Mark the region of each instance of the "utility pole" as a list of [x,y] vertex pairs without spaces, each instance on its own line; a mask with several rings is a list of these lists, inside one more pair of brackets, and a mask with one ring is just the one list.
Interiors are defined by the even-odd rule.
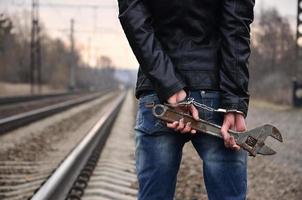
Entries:
[[34,94],[36,85],[38,85],[38,89],[40,93],[41,91],[41,57],[40,36],[39,15],[39,0],[32,0],[31,19],[32,23],[31,32],[31,37],[30,48],[31,46],[30,53],[30,74],[31,94]]
[[69,66],[69,90],[74,90],[75,88],[75,73],[74,50],[74,19],[71,19],[70,22],[70,49]]
[[90,65],[91,57],[91,37],[89,37],[87,41],[87,46],[86,50],[87,52],[87,61],[88,65]]
[[31,32],[31,43],[30,48],[31,46],[30,53],[30,82],[31,94],[34,94],[35,80],[34,81],[36,65],[35,58],[36,57],[35,52],[36,47],[35,43],[36,39],[36,26],[37,22],[36,17],[36,11],[35,13],[36,7],[36,1],[34,0],[32,0],[31,18],[32,23]]
[[41,28],[39,22],[39,0],[37,0],[37,32],[37,46],[36,50],[37,58],[37,75],[38,93],[41,94],[42,92],[42,68],[41,51],[41,36],[40,31],[41,33]]

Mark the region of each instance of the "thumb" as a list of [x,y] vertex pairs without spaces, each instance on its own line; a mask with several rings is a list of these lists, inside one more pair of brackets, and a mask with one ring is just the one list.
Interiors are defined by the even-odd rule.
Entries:
[[197,121],[199,120],[199,113],[195,106],[194,105],[190,105],[190,111],[194,119]]

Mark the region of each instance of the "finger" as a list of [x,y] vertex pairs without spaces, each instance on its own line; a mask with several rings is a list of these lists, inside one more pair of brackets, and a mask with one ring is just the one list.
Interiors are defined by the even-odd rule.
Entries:
[[190,106],[190,111],[192,115],[195,120],[199,120],[199,113],[195,106],[193,105]]
[[[231,136],[227,131],[228,137],[225,142],[227,148],[230,148],[235,150],[237,147],[236,141],[235,140],[233,136]],[[231,128],[230,129],[234,130],[232,127],[233,127],[232,125]]]
[[240,125],[236,125],[236,131],[239,132],[245,132],[247,130],[245,126]]
[[196,134],[198,132],[196,130],[192,129],[191,132],[191,134]]
[[185,127],[183,128],[185,129],[183,129],[179,132],[183,133],[187,133],[191,131],[191,124],[190,122],[186,123]]
[[224,144],[226,148],[231,148],[230,141],[229,143],[229,138],[224,140]]
[[184,123],[184,119],[183,118],[179,120],[179,123],[177,127],[176,128],[177,131],[179,131],[183,129],[184,129],[185,124]]
[[231,146],[232,148],[237,145],[233,136],[230,136],[229,141],[230,148]]
[[239,132],[243,132],[247,130],[246,123],[246,122],[243,115],[240,114],[236,114],[235,118],[236,126],[236,130]]
[[240,150],[240,146],[237,145],[235,140],[233,136],[230,136],[230,145],[231,149],[236,150],[234,151],[239,151]]
[[175,129],[178,125],[179,122],[177,121],[172,122],[174,123],[168,123],[166,124],[168,128],[170,128]]
[[233,148],[232,149],[236,151],[239,151],[240,150],[240,146],[236,145],[235,145],[231,147]]
[[229,142],[229,140],[230,136],[228,132],[230,125],[228,121],[225,121],[222,126],[221,129],[221,133],[224,140],[224,143],[227,148],[228,148],[230,147]]

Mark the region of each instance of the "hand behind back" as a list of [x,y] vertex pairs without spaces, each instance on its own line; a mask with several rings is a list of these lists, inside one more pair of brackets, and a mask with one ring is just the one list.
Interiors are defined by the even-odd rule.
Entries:
[[[183,119],[178,120],[180,121],[175,121],[172,123],[167,123],[167,127],[174,129],[176,131],[183,133],[190,133],[195,134],[196,132],[197,131],[191,128],[191,124],[190,122],[186,123],[185,124]],[[176,93],[168,99],[168,103],[172,105],[176,105],[178,102],[183,101],[186,97],[187,96],[185,91],[184,90],[180,90],[180,91]],[[193,104],[186,108],[188,109],[185,111],[187,111],[192,115],[195,120],[199,120],[199,116],[198,111]]]
[[[224,141],[225,147],[230,148],[235,150],[239,150],[240,148],[236,143],[234,137],[230,136],[228,132],[229,129],[236,130],[234,131],[241,132],[246,131],[246,124],[243,115],[231,112],[232,113],[227,113],[224,115],[224,119],[223,124],[221,129],[221,133],[223,137]],[[183,119],[182,119],[178,121],[174,121],[173,123],[167,123],[167,127],[171,128],[181,133],[190,133],[195,134],[197,130],[193,129],[192,130],[191,124],[190,122],[186,123],[185,124]],[[179,102],[184,100],[187,96],[185,91],[184,90],[180,90],[180,91],[171,96],[171,97],[167,100],[169,104],[175,105]],[[189,109],[187,111],[192,115],[195,120],[199,120],[199,116],[198,111],[194,105],[190,105],[187,109]]]

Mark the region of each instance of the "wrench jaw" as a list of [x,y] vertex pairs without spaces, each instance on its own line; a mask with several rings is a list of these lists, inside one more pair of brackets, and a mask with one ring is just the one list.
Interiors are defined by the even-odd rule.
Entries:
[[279,130],[275,127],[271,125],[266,125],[256,128],[244,133],[239,134],[239,137],[237,141],[238,145],[250,153],[250,155],[255,157],[257,154],[266,155],[271,155],[276,154],[276,152],[264,143],[268,136],[270,136],[280,142],[284,142],[281,134]]
[[270,127],[271,128],[271,132],[272,132],[270,136],[274,138],[280,142],[283,142],[283,140],[282,136],[280,132],[276,127],[269,125],[264,125]]
[[244,143],[245,144],[240,145],[241,147],[247,151],[248,151],[249,155],[255,157],[256,157],[257,154],[264,155],[272,155],[276,154],[276,151],[275,151],[266,145],[265,144],[261,145],[258,144],[257,147],[252,147]]
[[258,148],[257,154],[264,155],[272,155],[276,154],[276,151],[275,151],[266,145],[263,145],[259,150]]

